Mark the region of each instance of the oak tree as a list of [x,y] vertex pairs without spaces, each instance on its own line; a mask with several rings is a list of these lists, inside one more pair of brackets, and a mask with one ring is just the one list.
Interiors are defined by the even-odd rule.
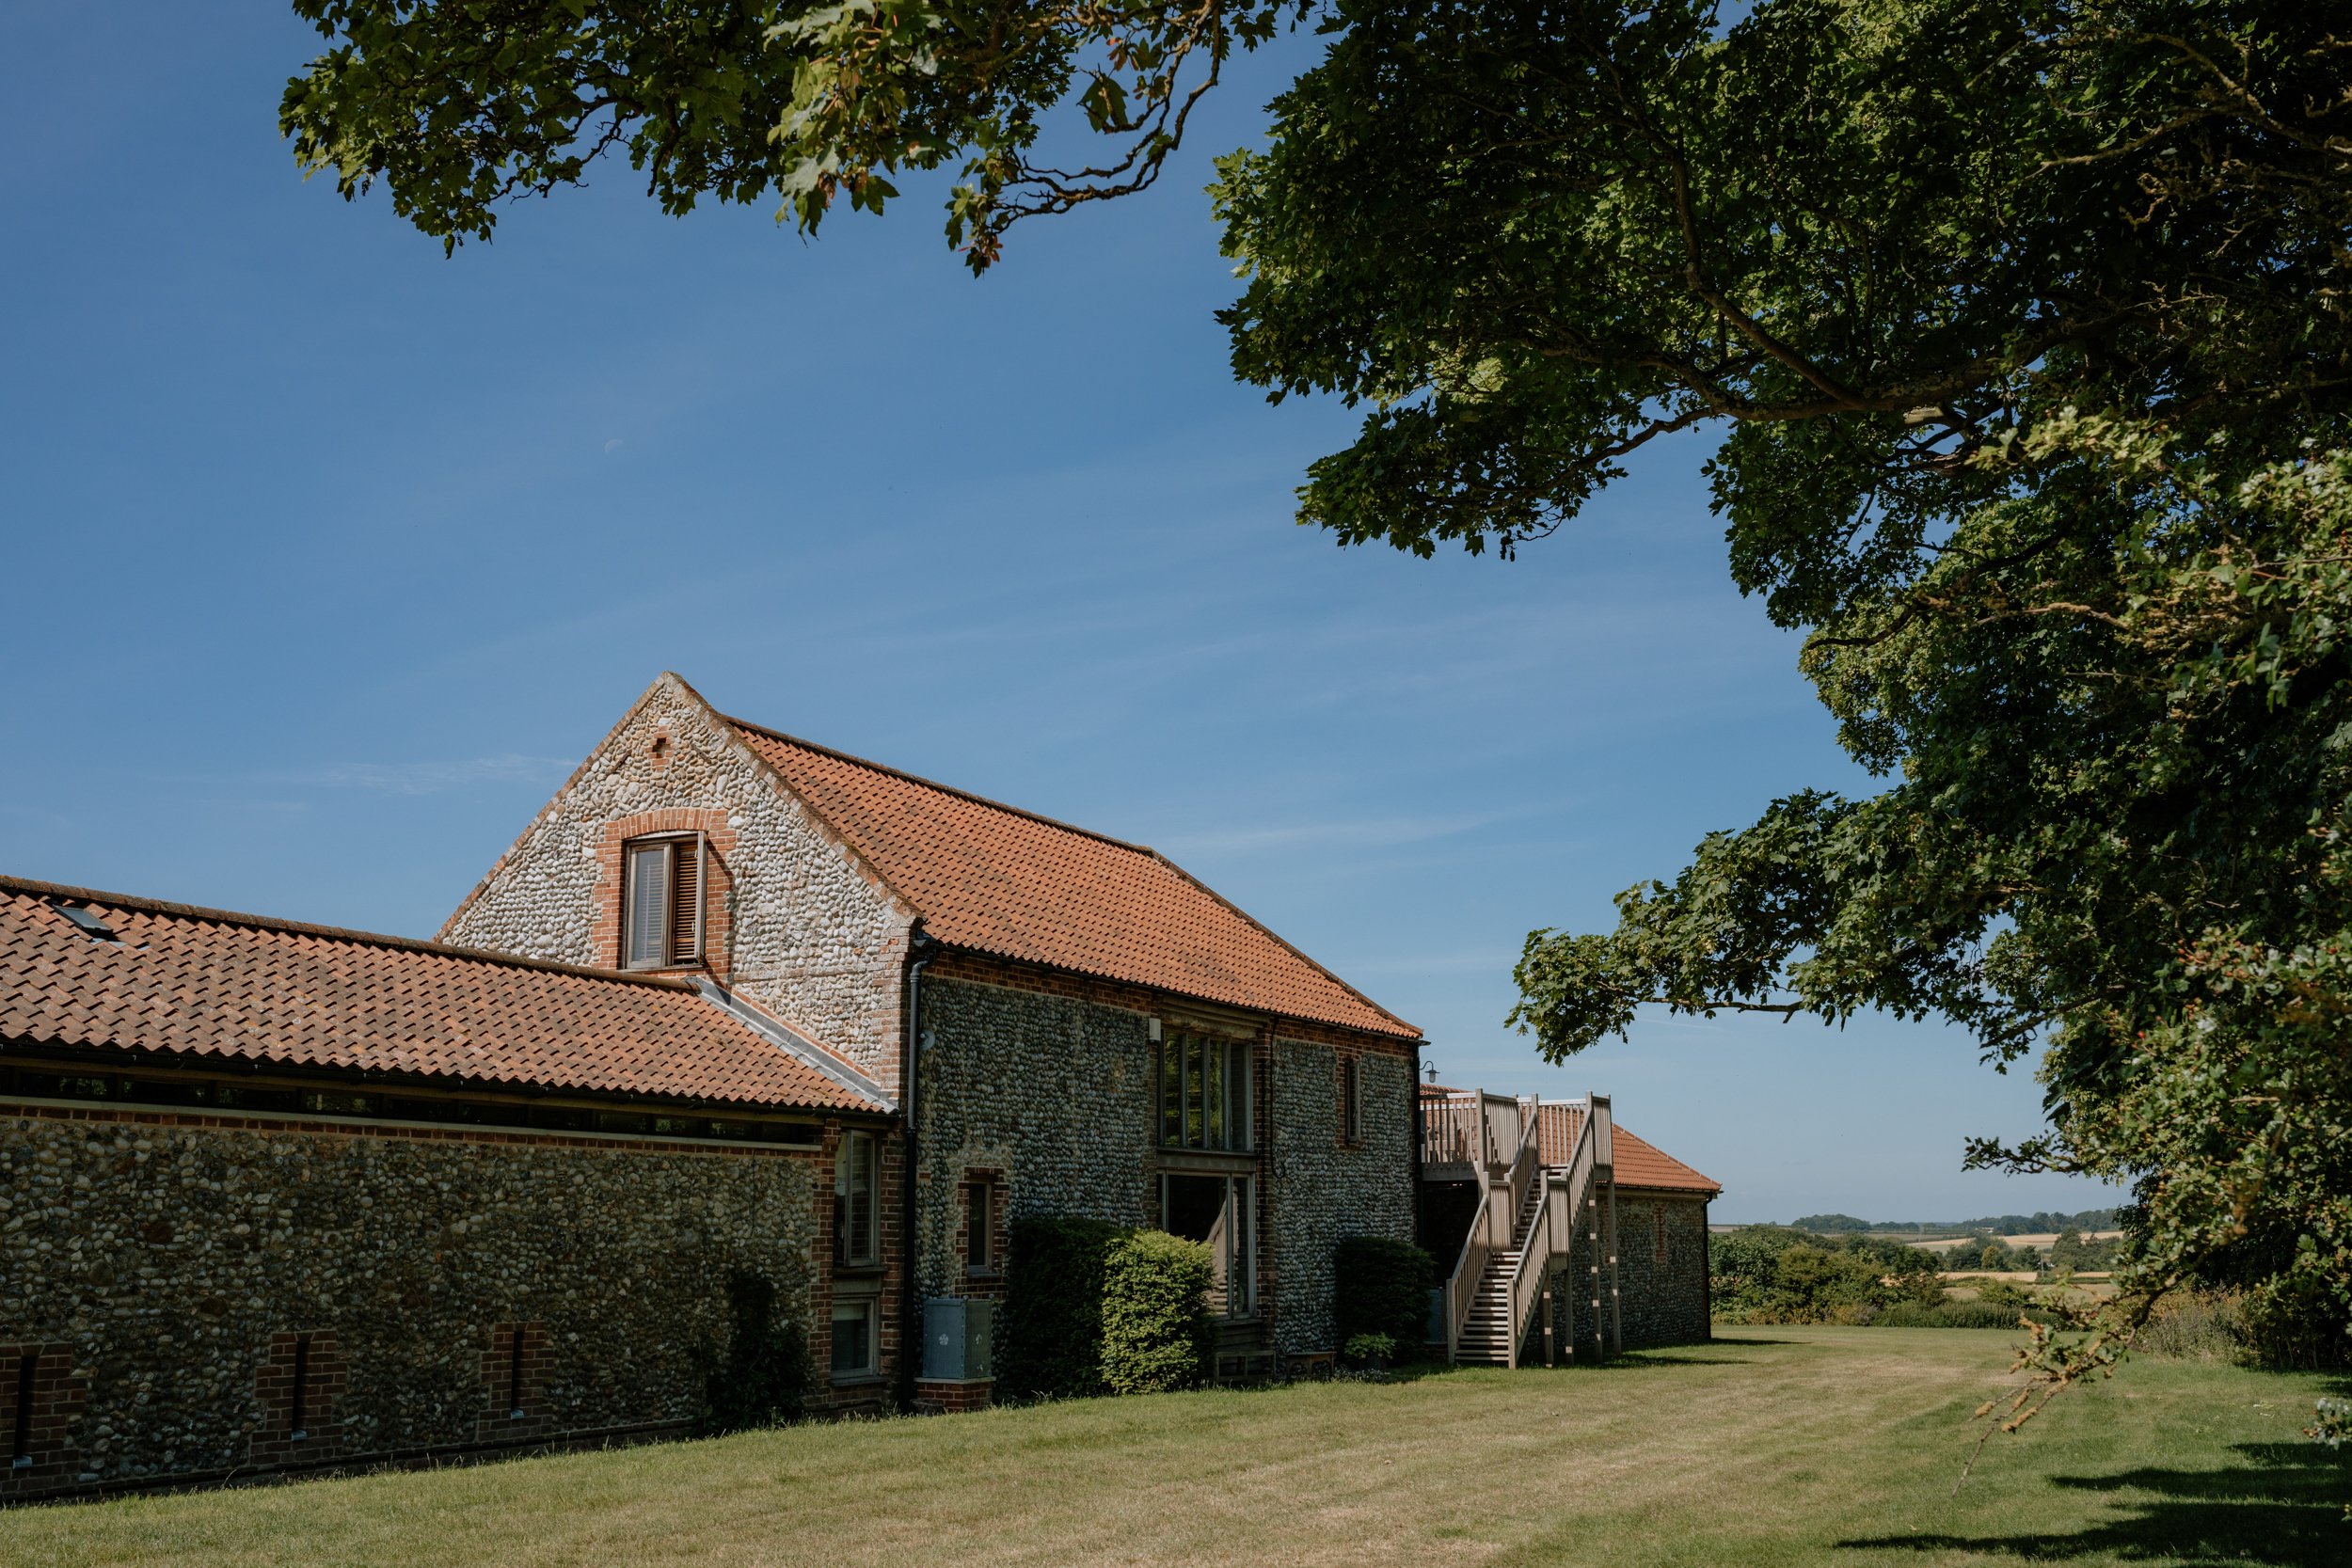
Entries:
[[1802,662],[1876,793],[1800,792],[1700,844],[1686,867],[1624,893],[1613,930],[1534,933],[1518,966],[1518,1022],[1554,1059],[1626,1030],[1643,1006],[1845,1019],[1865,1008],[1958,1022],[1997,1065],[2040,1056],[2051,1130],[2021,1146],[1976,1145],[1977,1164],[2085,1172],[2135,1184],[2120,1302],[2090,1339],[2043,1346],[2037,1399],[2119,1353],[2161,1293],[2192,1277],[2243,1285],[2272,1343],[2341,1355],[2352,1315],[2352,37],[2303,0],[852,0],[824,5],[668,0],[296,0],[331,45],[286,91],[282,119],[301,158],[353,195],[380,180],[417,227],[451,245],[490,233],[502,200],[575,182],[597,155],[624,154],[666,208],[771,198],[807,230],[841,204],[881,212],[903,169],[954,169],[948,237],[984,270],[1015,222],[1150,185],[1230,54],[1300,25],[1325,34],[1323,55],[1274,103],[1263,146],[1222,159],[1213,198],[1245,285],[1226,315],[1236,374],[1274,395],[1335,394],[1365,411],[1353,444],[1311,466],[1299,515],[1345,542],[1512,553],[1559,530],[1647,443],[1690,429],[1717,436],[1708,470],[1737,583],[1805,638]]

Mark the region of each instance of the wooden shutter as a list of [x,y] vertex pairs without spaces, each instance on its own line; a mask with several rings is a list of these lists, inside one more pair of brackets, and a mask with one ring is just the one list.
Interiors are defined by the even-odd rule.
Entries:
[[668,950],[670,963],[692,962],[701,959],[704,857],[702,840],[673,840]]

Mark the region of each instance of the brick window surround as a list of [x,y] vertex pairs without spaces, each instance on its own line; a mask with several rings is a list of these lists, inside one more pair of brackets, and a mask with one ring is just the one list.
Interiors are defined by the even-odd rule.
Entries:
[[[836,1197],[834,1173],[845,1125],[831,1120],[819,1150],[816,1183],[817,1258],[821,1261],[811,1307],[813,1349],[826,1390],[814,1400],[820,1408],[845,1409],[871,1405],[897,1374],[902,1331],[897,1308],[904,1266],[901,1227],[886,1221],[880,1226],[881,1259],[875,1268],[841,1268],[832,1262]],[[827,1367],[827,1339],[834,1298],[876,1300],[879,1319],[877,1374],[834,1382]],[[886,1217],[899,1212],[905,1160],[903,1142],[895,1131],[876,1131],[880,1148],[880,1213]]]
[[255,1464],[276,1465],[299,1464],[338,1454],[342,1443],[337,1410],[347,1386],[348,1368],[333,1331],[310,1330],[273,1333],[255,1383],[262,1421],[252,1440],[251,1458]]
[[1336,1099],[1335,1143],[1342,1148],[1357,1148],[1362,1145],[1364,1098],[1362,1077],[1362,1058],[1359,1053],[1343,1051],[1337,1053],[1335,1061],[1335,1095]]
[[723,981],[731,974],[732,860],[737,839],[723,810],[675,808],[626,816],[604,824],[597,847],[592,927],[593,961],[601,967],[624,968],[624,847],[631,840],[655,835],[701,832],[706,836],[708,853],[705,867],[703,958],[672,973],[703,971]]
[[[963,1295],[997,1299],[1004,1295],[1009,1201],[1009,1185],[1001,1169],[974,1167],[964,1169],[960,1180],[954,1246]],[[970,1256],[970,1207],[977,1194],[987,1201],[986,1232],[991,1256],[978,1266]]]
[[87,1398],[87,1378],[75,1372],[71,1346],[61,1343],[23,1342],[0,1344],[0,1437],[6,1437],[9,1451],[0,1458],[0,1498],[36,1489],[48,1490],[73,1468],[66,1439]]
[[532,1438],[549,1428],[549,1415],[544,1390],[549,1359],[549,1344],[544,1324],[537,1322],[506,1322],[492,1326],[481,1357],[482,1413],[478,1424],[478,1439],[487,1443]]

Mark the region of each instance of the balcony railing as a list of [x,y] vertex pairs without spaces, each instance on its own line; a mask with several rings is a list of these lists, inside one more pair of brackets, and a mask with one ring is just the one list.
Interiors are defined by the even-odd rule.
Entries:
[[1539,1163],[1544,1168],[1562,1169],[1568,1164],[1589,1107],[1586,1099],[1524,1100],[1475,1090],[1424,1089],[1422,1095],[1422,1162],[1426,1173],[1438,1180],[1468,1180],[1471,1168],[1505,1166],[1512,1163],[1525,1138],[1528,1116],[1535,1117]]

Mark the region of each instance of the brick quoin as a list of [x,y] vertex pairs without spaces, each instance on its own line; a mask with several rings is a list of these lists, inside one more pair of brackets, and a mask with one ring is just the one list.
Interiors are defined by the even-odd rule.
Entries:
[[553,1360],[544,1324],[536,1322],[510,1322],[492,1326],[480,1362],[484,1408],[477,1431],[477,1440],[484,1444],[537,1441],[552,1430],[551,1414],[543,1396],[545,1381]]
[[335,1413],[348,1385],[348,1367],[332,1330],[314,1329],[273,1333],[256,1380],[256,1397],[261,1419],[250,1448],[250,1462],[265,1466],[312,1463],[341,1454],[342,1434]]
[[809,1402],[813,1409],[833,1413],[877,1411],[890,1407],[897,1398],[903,1331],[902,1320],[906,1240],[899,1219],[903,1203],[905,1156],[903,1136],[894,1129],[878,1138],[880,1265],[878,1275],[859,1269],[860,1280],[879,1278],[877,1301],[877,1377],[834,1385],[830,1367],[832,1310],[835,1293],[834,1243],[836,1198],[834,1181],[845,1123],[837,1119],[827,1122],[820,1150],[815,1192],[814,1280],[809,1338],[818,1387]]
[[0,1343],[0,1402],[5,1402],[5,1417],[0,1418],[0,1442],[8,1450],[0,1455],[0,1498],[50,1491],[70,1479],[79,1466],[71,1442],[87,1393],[87,1370],[75,1366],[71,1345],[56,1342]]
[[918,1414],[938,1415],[961,1413],[988,1408],[993,1402],[993,1380],[979,1380],[961,1382],[917,1380],[914,1401]]
[[[961,1296],[1003,1301],[1006,1293],[1005,1267],[1010,1206],[1009,1183],[1006,1171],[996,1167],[972,1166],[963,1169],[958,1180],[960,1224],[954,1229],[952,1244]],[[988,1232],[993,1252],[989,1273],[975,1273],[969,1254],[969,1230],[970,1187],[977,1183],[986,1183],[989,1203]]]

